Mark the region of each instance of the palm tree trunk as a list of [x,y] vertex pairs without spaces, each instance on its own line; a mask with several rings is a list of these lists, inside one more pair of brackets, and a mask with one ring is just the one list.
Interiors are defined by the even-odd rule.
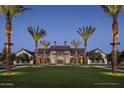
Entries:
[[83,56],[84,62],[83,60],[84,64],[87,64],[87,40],[85,40],[84,43],[84,58]]
[[46,52],[44,48],[44,57],[43,64],[45,64],[46,58]]
[[38,58],[38,44],[39,43],[35,42],[35,55],[36,65],[38,63],[39,65]]
[[11,21],[8,17],[6,24],[6,59],[7,61],[6,66],[6,70],[7,72],[11,72],[11,41],[12,27]]
[[77,59],[77,49],[75,49],[76,51],[75,52],[76,64],[78,64]]
[[118,36],[118,27],[117,18],[114,18],[112,26],[112,35],[113,41],[112,54],[112,73],[116,73],[117,63],[117,50]]
[[75,62],[75,54],[73,54],[73,64],[77,64]]
[[40,65],[42,62],[42,54],[41,52],[40,61]]
[[48,58],[47,54],[45,54],[45,59],[47,65],[48,63]]

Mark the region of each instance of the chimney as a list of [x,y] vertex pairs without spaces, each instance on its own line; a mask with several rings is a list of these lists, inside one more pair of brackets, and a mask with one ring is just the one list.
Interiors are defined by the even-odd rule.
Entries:
[[56,41],[54,41],[54,46],[56,46]]
[[67,41],[64,41],[64,46],[67,46]]

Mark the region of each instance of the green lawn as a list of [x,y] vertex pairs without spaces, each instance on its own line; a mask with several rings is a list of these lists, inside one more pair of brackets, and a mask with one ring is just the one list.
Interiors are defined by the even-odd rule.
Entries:
[[0,73],[0,87],[42,87],[40,88],[44,87],[49,88],[53,87],[58,88],[69,88],[74,87],[72,88],[81,87],[81,88],[88,87],[94,87],[92,88],[99,87],[109,87],[107,88],[114,87],[124,87],[124,73],[119,73],[115,75],[111,74],[110,71],[98,68],[87,67],[71,66],[64,66],[60,67],[52,66],[46,66],[42,67],[36,67],[32,68],[32,67],[17,69],[19,70],[14,70],[11,75],[8,75],[4,72]]
[[5,69],[5,67],[1,65],[0,64],[0,69]]

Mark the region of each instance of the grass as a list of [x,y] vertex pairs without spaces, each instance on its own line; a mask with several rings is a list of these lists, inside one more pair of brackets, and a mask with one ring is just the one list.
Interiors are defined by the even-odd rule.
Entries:
[[124,73],[112,74],[110,71],[98,68],[88,67],[70,66],[58,66],[60,67],[54,66],[38,66],[34,67],[22,68],[17,70],[13,70],[11,74],[10,74],[3,72],[0,73],[0,87],[24,87],[31,88],[29,87],[36,88],[84,88],[91,87],[95,88],[104,87],[108,88],[113,87],[124,87]]
[[5,67],[1,65],[0,64],[0,69],[5,69]]
[[118,69],[124,70],[124,67],[118,67]]

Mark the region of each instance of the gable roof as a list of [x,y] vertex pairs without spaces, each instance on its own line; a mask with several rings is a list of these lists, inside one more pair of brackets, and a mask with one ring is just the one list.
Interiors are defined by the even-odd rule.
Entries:
[[95,52],[97,50],[101,52],[106,55],[108,54],[104,52],[98,48],[97,48],[93,50],[88,53]]
[[33,56],[34,56],[34,52],[32,52],[23,48],[16,53],[17,54],[23,50],[25,51]]

